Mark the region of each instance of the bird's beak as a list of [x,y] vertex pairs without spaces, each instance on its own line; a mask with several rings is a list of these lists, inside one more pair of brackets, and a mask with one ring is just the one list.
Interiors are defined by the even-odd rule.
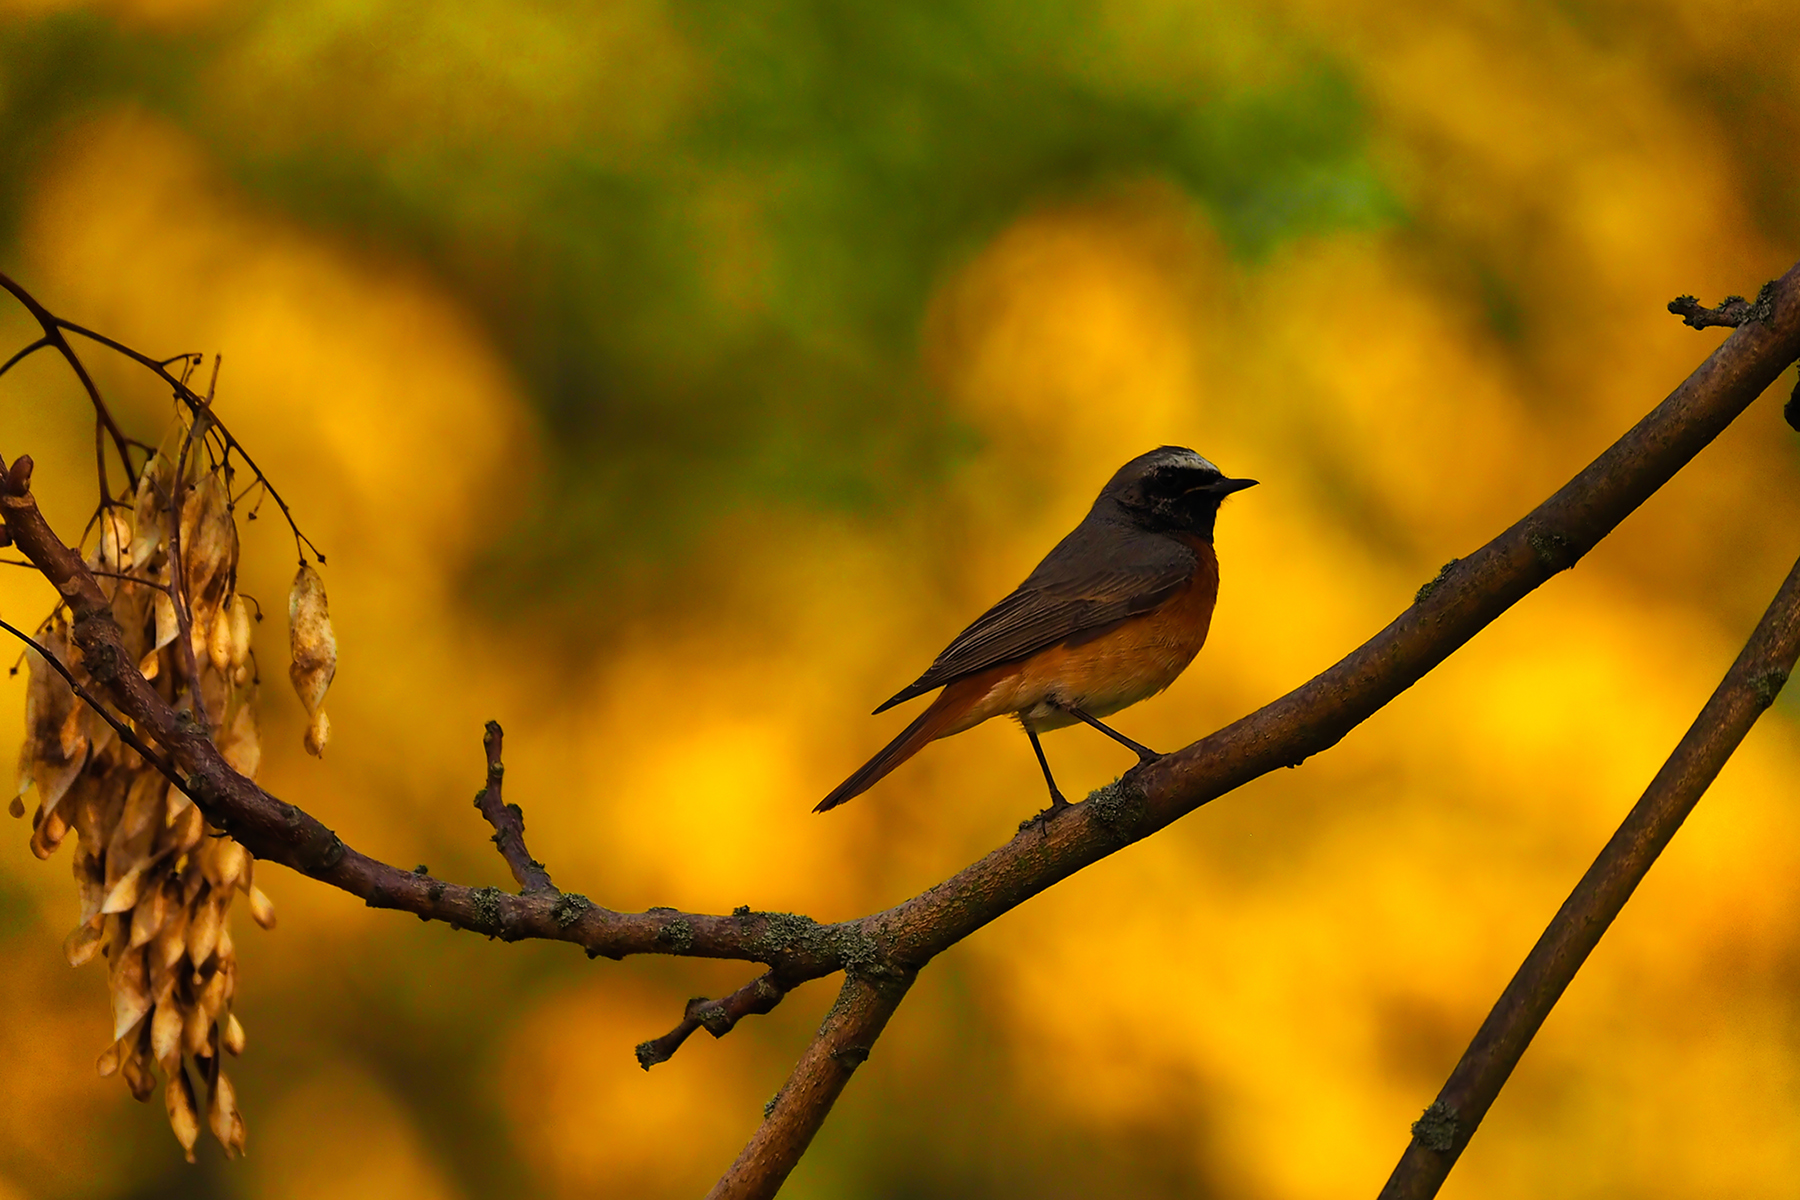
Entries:
[[1212,494],[1222,497],[1257,485],[1259,481],[1252,479],[1222,479],[1209,486],[1207,490]]

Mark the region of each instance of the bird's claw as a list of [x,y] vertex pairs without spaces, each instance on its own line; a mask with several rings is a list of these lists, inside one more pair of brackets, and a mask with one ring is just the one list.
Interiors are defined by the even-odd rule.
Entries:
[[1052,789],[1051,794],[1051,805],[1032,817],[1020,822],[1018,831],[1022,832],[1035,827],[1041,832],[1045,830],[1049,821],[1065,810],[1074,807],[1059,791]]

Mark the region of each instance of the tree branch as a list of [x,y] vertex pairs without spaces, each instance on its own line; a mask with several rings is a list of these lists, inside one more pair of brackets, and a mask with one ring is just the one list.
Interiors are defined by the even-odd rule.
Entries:
[[[226,830],[258,858],[281,863],[380,907],[396,908],[509,940],[531,937],[574,942],[594,956],[657,953],[748,960],[766,964],[781,991],[841,970],[848,976],[840,999],[746,1150],[713,1195],[766,1197],[778,1188],[920,968],[945,949],[1051,885],[1266,772],[1297,764],[1331,746],[1555,573],[1568,568],[1702,449],[1800,354],[1800,266],[1759,295],[1767,314],[1744,322],[1675,392],[1561,490],[1487,545],[1452,564],[1386,629],[1314,680],[1207,738],[1128,774],[1047,823],[1033,826],[945,882],[888,910],[830,926],[793,914],[739,910],[727,917],[662,910],[622,914],[552,889],[511,896],[495,888],[472,889],[382,863],[352,850],[317,820],[232,771],[201,729],[180,721],[127,656],[105,597],[77,554],[53,535],[26,488],[0,479],[0,516],[14,542],[58,590],[74,616],[72,634],[97,685],[186,774],[189,791],[215,826]],[[680,1028],[658,1041],[680,1044]]]
[[765,1118],[747,1145],[707,1195],[707,1200],[763,1200],[775,1196],[811,1142],[853,1073],[869,1056],[882,1031],[914,981],[916,971],[891,971],[877,975],[848,973],[836,1001],[785,1084],[765,1108]]
[[1539,1028],[1623,906],[1762,712],[1773,703],[1800,656],[1800,563],[1796,563],[1737,659],[1657,775],[1562,906],[1501,995],[1432,1105],[1413,1127],[1413,1138],[1380,1195],[1385,1200],[1427,1200],[1436,1194]]

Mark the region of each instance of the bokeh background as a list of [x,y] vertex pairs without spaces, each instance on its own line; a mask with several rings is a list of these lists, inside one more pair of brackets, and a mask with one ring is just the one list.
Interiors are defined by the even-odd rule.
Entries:
[[[0,4],[0,262],[57,311],[159,354],[222,351],[221,408],[322,546],[342,654],[326,760],[301,754],[299,705],[267,669],[264,782],[375,855],[475,883],[508,882],[473,810],[484,718],[506,723],[508,784],[558,882],[617,907],[782,908],[842,919],[903,899],[1003,840],[1043,799],[1026,741],[1000,722],[936,746],[848,809],[815,818],[809,806],[908,718],[865,715],[1028,570],[1126,457],[1181,443],[1265,484],[1226,506],[1215,641],[1170,693],[1119,718],[1128,733],[1160,748],[1187,742],[1305,680],[1389,620],[1443,561],[1479,545],[1595,455],[1718,343],[1662,311],[1676,293],[1749,292],[1790,265],[1800,244],[1800,16],[1787,0],[927,0],[914,3],[300,0]],[[1327,755],[1252,785],[1038,898],[930,966],[787,1188],[794,1198],[1372,1196],[1498,988],[1710,691],[1800,547],[1800,456],[1768,397],[1608,541]],[[496,944],[381,912],[277,869],[258,874],[283,922],[266,935],[239,921],[249,1158],[185,1166],[160,1114],[93,1070],[110,1028],[102,972],[67,968],[58,947],[76,912],[66,857],[38,864],[18,823],[0,841],[0,1198],[670,1197],[699,1195],[736,1152],[832,997],[825,982],[645,1076],[630,1049],[748,976],[741,965],[588,961],[568,947]],[[1756,729],[1557,1010],[1449,1183],[1453,1197],[1790,1195],[1800,1172],[1800,704],[1785,699]],[[91,421],[67,371],[40,354],[0,390],[0,454],[32,453],[51,520],[72,533],[92,506]],[[291,544],[271,520],[246,526],[245,587],[272,611],[258,644],[279,665]],[[1112,779],[1130,756],[1080,729],[1047,744],[1071,795]],[[158,441],[170,401],[97,353],[89,357],[131,428]],[[34,623],[51,604],[43,583],[8,569],[0,613]],[[23,682],[0,687],[0,729],[20,727]],[[22,346],[34,331],[6,306],[0,336]]]

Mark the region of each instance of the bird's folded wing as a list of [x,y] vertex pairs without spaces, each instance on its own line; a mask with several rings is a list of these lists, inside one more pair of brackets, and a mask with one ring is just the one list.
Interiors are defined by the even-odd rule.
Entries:
[[1100,630],[1118,621],[1153,610],[1191,581],[1198,562],[1196,552],[1175,539],[1145,534],[1087,521],[1062,541],[1015,591],[996,604],[954,639],[920,678],[876,709],[876,713],[956,680]]

